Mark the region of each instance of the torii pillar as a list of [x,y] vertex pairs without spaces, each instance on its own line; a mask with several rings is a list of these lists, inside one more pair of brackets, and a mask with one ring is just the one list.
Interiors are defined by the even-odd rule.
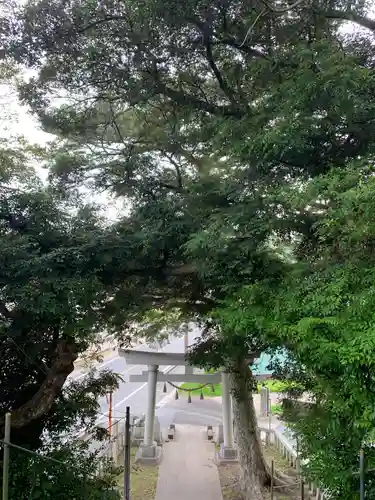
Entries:
[[145,421],[145,426],[144,441],[143,445],[148,448],[153,446],[154,440],[154,425],[155,419],[156,397],[156,392],[158,373],[158,365],[148,365],[148,392],[147,411]]
[[237,451],[234,444],[233,425],[233,410],[231,396],[231,391],[229,374],[225,372],[221,372],[222,392],[222,406],[223,428],[223,435],[224,441],[220,445],[220,449],[218,458],[221,463],[226,462],[232,462],[237,460]]
[[148,392],[147,411],[145,417],[145,429],[143,442],[139,449],[139,454],[137,458],[141,459],[144,463],[159,463],[161,455],[161,449],[154,440],[154,429],[156,402],[156,394],[157,382],[173,382],[178,383],[189,382],[203,384],[217,384],[222,382],[222,404],[223,420],[224,442],[221,447],[219,455],[219,460],[226,462],[236,460],[236,451],[234,446],[233,431],[233,415],[229,379],[229,374],[219,372],[212,374],[194,374],[192,370],[186,371],[185,374],[167,374],[159,371],[159,366],[186,366],[185,353],[179,353],[145,352],[142,351],[118,349],[119,355],[126,358],[128,364],[133,365],[148,365],[148,371],[138,375],[129,375],[130,382],[148,382]]
[[[189,345],[189,334],[187,331],[184,335],[184,347],[185,357],[187,353]],[[188,375],[186,376],[193,374],[193,367],[190,365],[186,363],[185,364],[185,375]]]

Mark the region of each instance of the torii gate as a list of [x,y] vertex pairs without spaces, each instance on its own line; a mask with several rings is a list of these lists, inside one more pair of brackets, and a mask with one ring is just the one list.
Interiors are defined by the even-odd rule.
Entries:
[[[129,382],[148,382],[148,394],[147,411],[145,417],[145,426],[144,441],[140,448],[140,457],[148,461],[156,460],[159,455],[160,458],[160,451],[154,442],[154,427],[156,404],[156,390],[158,382],[173,382],[180,383],[187,382],[203,384],[217,384],[221,382],[222,386],[222,401],[223,435],[224,441],[220,449],[220,458],[223,460],[232,460],[236,458],[236,450],[234,445],[233,428],[233,413],[228,372],[218,372],[211,374],[194,374],[191,366],[186,361],[184,353],[149,352],[129,349],[118,349],[119,356],[124,357],[128,365],[143,365],[148,366],[148,370],[136,375],[129,375]],[[159,366],[185,366],[185,374],[165,374],[159,371]],[[266,376],[260,376],[256,378],[269,378]]]

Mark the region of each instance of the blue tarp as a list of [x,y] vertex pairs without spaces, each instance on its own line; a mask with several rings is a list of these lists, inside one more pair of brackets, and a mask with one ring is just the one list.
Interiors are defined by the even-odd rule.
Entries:
[[[255,375],[268,375],[272,374],[272,371],[268,369],[268,365],[269,365],[271,360],[271,356],[267,354],[262,354],[259,359],[258,359],[253,363],[252,368],[251,367],[252,371]],[[281,353],[276,356],[280,361],[284,361],[285,357],[282,353]]]

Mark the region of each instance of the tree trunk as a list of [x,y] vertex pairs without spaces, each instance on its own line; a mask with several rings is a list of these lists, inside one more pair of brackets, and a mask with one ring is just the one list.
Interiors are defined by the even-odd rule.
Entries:
[[263,487],[270,485],[270,471],[262,452],[262,446],[257,428],[257,424],[252,393],[253,389],[253,378],[247,362],[245,360],[241,360],[236,363],[233,371],[230,375],[233,397],[233,406],[235,425],[235,435],[239,457],[241,472],[241,486],[246,500],[263,500]]
[[[12,411],[12,419],[11,424],[13,428],[21,428],[40,418],[50,410],[56,397],[61,390],[68,376],[74,369],[74,362],[77,358],[76,347],[64,341],[60,341],[56,349],[56,354],[54,362],[46,374],[46,377],[39,389],[30,400],[21,407]],[[4,420],[4,416],[0,421],[0,428],[3,432]]]

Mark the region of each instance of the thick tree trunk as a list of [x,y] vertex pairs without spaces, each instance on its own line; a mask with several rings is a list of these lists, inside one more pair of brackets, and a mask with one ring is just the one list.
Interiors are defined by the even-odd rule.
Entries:
[[[56,355],[55,359],[38,391],[34,395],[27,403],[12,412],[12,428],[21,428],[40,418],[50,410],[56,397],[61,390],[69,374],[74,370],[74,362],[77,358],[76,347],[64,341],[60,341],[56,349]],[[0,421],[0,429],[3,429],[4,423],[4,417]]]
[[242,360],[237,362],[230,376],[231,380],[233,397],[233,408],[235,424],[235,433],[241,470],[241,485],[246,500],[259,500],[263,499],[263,487],[270,485],[270,471],[262,452],[262,446],[257,428],[257,424],[252,393],[253,387],[253,382],[251,372],[246,361]]

